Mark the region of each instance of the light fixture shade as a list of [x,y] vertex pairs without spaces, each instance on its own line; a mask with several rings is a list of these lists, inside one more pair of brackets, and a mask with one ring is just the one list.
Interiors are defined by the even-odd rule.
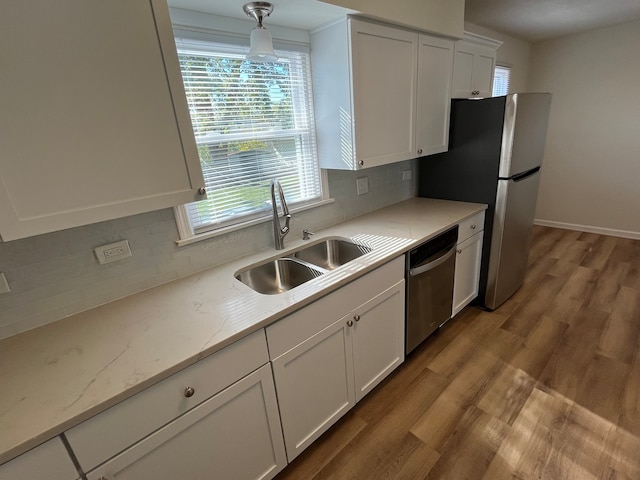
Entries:
[[278,58],[274,52],[271,33],[266,28],[257,26],[251,31],[250,38],[250,50],[246,57],[247,60],[254,62],[275,62]]

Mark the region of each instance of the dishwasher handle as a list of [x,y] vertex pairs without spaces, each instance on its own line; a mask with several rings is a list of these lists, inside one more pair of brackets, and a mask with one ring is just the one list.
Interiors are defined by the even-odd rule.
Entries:
[[420,266],[416,268],[409,269],[409,276],[416,276],[433,269],[439,266],[444,263],[452,257],[456,252],[456,247],[455,245],[434,260],[426,264]]

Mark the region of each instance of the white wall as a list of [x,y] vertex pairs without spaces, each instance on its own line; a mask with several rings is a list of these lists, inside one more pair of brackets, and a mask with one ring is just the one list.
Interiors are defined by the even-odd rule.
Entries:
[[553,99],[536,215],[539,223],[636,238],[640,236],[640,21],[620,25],[533,44],[529,89],[552,92]]
[[489,29],[466,22],[465,23],[465,31],[481,35],[504,42],[497,50],[497,64],[511,67],[510,91],[511,93],[527,91],[530,64],[531,46],[529,42]]

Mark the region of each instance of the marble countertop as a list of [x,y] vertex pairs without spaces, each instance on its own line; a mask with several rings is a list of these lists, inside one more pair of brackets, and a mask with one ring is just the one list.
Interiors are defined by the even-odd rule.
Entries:
[[[317,232],[310,242],[286,237],[284,251],[265,250],[211,269],[150,289],[33,330],[0,341],[0,464],[57,435],[85,420],[247,335],[266,326],[407,251],[416,245],[455,224],[485,209],[486,205],[422,198],[414,198]],[[287,292],[276,295],[258,294],[234,278],[234,273],[241,268],[278,256],[327,236],[347,237],[373,248],[372,252]]]

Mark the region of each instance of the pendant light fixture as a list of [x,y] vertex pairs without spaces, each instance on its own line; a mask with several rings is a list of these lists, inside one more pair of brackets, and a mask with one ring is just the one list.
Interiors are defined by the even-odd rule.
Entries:
[[273,10],[273,4],[266,2],[251,2],[244,5],[243,9],[245,13],[253,18],[257,21],[257,26],[252,29],[250,36],[250,50],[245,59],[254,62],[273,62],[278,58],[274,52],[271,33],[262,25],[263,18],[269,16]]

